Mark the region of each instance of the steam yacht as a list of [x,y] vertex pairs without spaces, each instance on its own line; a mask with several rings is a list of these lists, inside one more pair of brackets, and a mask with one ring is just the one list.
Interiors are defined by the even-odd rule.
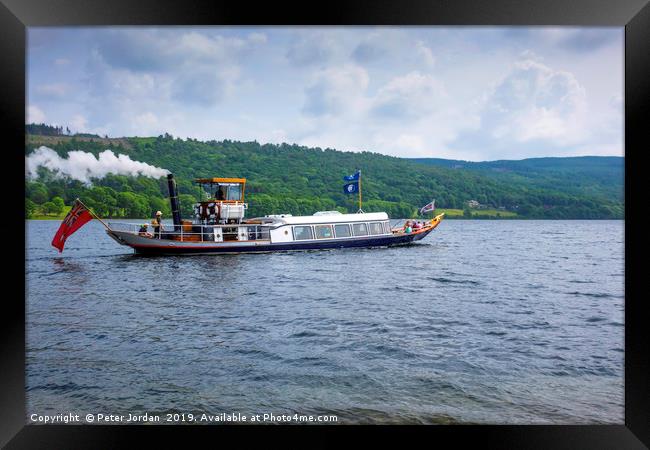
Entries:
[[268,215],[246,219],[245,215],[248,205],[244,201],[246,178],[207,178],[194,180],[209,197],[194,205],[193,220],[182,220],[175,179],[171,173],[167,178],[174,226],[163,227],[153,232],[139,230],[137,224],[109,222],[106,232],[120,244],[129,246],[140,254],[190,254],[233,253],[342,248],[349,247],[375,247],[401,245],[421,240],[437,227],[443,218],[443,213],[426,222],[420,229],[410,230],[404,227],[391,228],[388,215],[384,212],[369,213],[343,214],[337,211],[321,211],[309,216],[293,216],[289,214]]

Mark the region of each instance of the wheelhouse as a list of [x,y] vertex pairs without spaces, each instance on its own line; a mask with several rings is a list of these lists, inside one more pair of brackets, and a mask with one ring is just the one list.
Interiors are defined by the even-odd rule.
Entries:
[[248,205],[244,202],[246,178],[201,178],[194,181],[200,188],[201,192],[201,200],[194,205],[194,218],[196,222],[204,225],[240,223],[244,216]]
[[195,183],[199,185],[202,191],[202,197],[209,201],[232,202],[244,202],[244,196],[246,180],[245,178],[204,178],[200,179],[196,179]]

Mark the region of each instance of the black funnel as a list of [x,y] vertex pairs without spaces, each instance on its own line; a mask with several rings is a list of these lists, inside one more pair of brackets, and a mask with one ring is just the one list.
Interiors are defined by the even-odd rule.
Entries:
[[176,184],[173,174],[169,173],[167,177],[168,179],[168,186],[173,222],[175,231],[180,232],[181,227],[181,223],[180,206]]

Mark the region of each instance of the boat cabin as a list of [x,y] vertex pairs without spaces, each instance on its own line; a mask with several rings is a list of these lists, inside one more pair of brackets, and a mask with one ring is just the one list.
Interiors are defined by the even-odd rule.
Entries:
[[244,202],[244,197],[246,178],[202,178],[195,180],[195,184],[199,185],[201,189],[201,196],[202,200],[194,205],[194,215],[195,223],[206,225],[234,223],[239,223],[244,217],[247,206]]
[[369,238],[384,235],[392,235],[389,219],[386,213],[341,214],[337,211],[322,211],[310,216],[296,216],[286,215],[282,217],[274,216],[270,229],[270,238],[272,242],[312,241]]

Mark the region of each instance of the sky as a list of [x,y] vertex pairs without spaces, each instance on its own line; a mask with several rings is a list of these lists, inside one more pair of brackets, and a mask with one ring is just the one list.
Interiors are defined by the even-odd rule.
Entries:
[[624,155],[623,130],[624,29],[620,27],[593,28],[553,27],[242,27],[212,27],[32,27],[28,28],[26,123],[48,123],[81,132],[112,136],[156,136],[166,133],[183,138],[289,143],[348,151],[368,151],[402,157],[430,157],[478,161],[551,156]]

